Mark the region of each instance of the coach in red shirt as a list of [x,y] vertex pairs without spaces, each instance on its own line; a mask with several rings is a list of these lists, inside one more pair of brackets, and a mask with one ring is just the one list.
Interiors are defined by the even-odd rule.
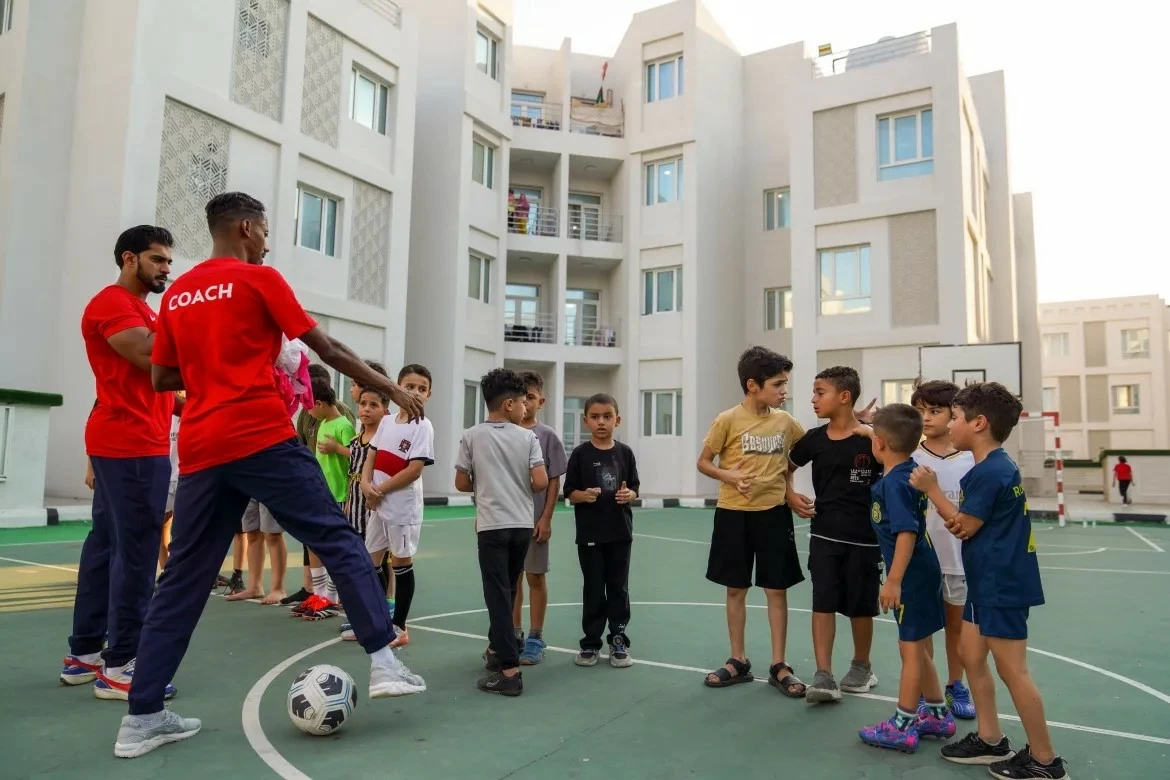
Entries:
[[173,393],[157,393],[152,386],[150,358],[156,329],[156,316],[145,301],[149,293],[163,293],[170,272],[173,237],[163,228],[143,224],[122,232],[115,245],[114,258],[119,270],[118,280],[95,295],[85,309],[80,323],[88,359],[96,381],[96,402],[85,427],[85,447],[95,478],[91,528],[82,549],[70,647],[60,678],[63,683],[76,686],[95,680],[94,693],[98,698],[126,700],[144,617],[152,594],[171,469],[169,454]]
[[388,646],[394,635],[383,589],[363,544],[334,499],[313,453],[300,443],[273,380],[273,366],[284,337],[301,339],[327,364],[363,385],[385,393],[414,420],[422,416],[421,402],[387,378],[373,371],[347,347],[329,337],[302,308],[277,270],[261,265],[268,250],[268,227],[264,204],[242,193],[229,193],[212,198],[206,208],[214,255],[181,276],[162,299],[152,359],[153,386],[159,391],[187,390],[179,446],[180,475],[175,502],[176,531],[170,558],[146,618],[129,705],[114,747],[117,757],[138,757],[162,745],[194,736],[202,725],[163,708],[165,687],[179,666],[218,571],[250,498],[267,507],[282,528],[319,556],[335,582],[358,640],[371,658],[370,699],[424,692],[426,683],[400,663]]

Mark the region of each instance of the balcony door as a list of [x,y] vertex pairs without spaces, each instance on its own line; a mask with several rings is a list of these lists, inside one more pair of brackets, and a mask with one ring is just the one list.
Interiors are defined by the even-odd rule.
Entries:
[[595,335],[600,327],[600,292],[594,290],[574,289],[567,289],[565,297],[566,317],[566,345],[575,346],[586,346],[595,344]]
[[602,200],[600,195],[576,192],[570,192],[568,196],[569,224],[569,237],[593,241],[602,240],[601,211]]
[[563,415],[563,442],[567,452],[571,452],[579,445],[590,440],[590,435],[584,423],[584,405],[587,398],[581,397],[572,397],[566,396],[564,400]]
[[522,194],[526,197],[529,204],[529,209],[526,216],[518,211],[509,217],[514,221],[508,226],[511,233],[525,233],[531,235],[545,235],[539,230],[541,218],[540,209],[543,189],[530,187],[514,186],[510,188],[518,205]]

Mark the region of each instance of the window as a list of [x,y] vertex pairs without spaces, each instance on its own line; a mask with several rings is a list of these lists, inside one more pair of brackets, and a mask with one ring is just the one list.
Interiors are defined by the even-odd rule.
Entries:
[[494,189],[494,148],[484,142],[473,139],[473,164],[472,177],[474,181],[490,189]]
[[609,345],[606,335],[602,330],[599,314],[600,310],[600,292],[595,290],[579,289],[567,289],[565,293],[566,345],[574,346],[581,345]]
[[643,406],[643,436],[681,436],[682,403],[681,390],[658,390],[654,391],[642,391]]
[[302,247],[319,252],[331,257],[336,257],[336,245],[338,206],[338,199],[299,187],[298,192],[298,206],[296,218],[296,230],[297,244]]
[[928,108],[879,118],[878,123],[878,142],[879,180],[888,180],[933,173],[933,127],[932,110]]
[[543,118],[543,112],[544,94],[513,91],[511,95],[511,118],[516,119],[522,119],[539,120]]
[[491,273],[492,259],[474,252],[469,252],[469,261],[468,297],[479,300],[485,303],[491,303]]
[[658,204],[677,201],[682,199],[683,164],[682,158],[651,163],[645,166],[646,186],[646,206],[652,206]]
[[386,134],[389,87],[354,67],[352,74],[350,106],[350,118],[365,127],[381,134]]
[[914,386],[915,380],[911,379],[898,379],[894,380],[883,380],[882,385],[882,405],[897,404],[909,404],[914,391]]
[[465,380],[464,387],[463,416],[463,426],[466,430],[486,420],[486,409],[482,399],[482,392],[479,383]]
[[1114,414],[1140,414],[1139,386],[1134,384],[1128,385],[1118,385],[1112,387],[1112,405]]
[[646,93],[646,103],[652,103],[658,101],[670,99],[683,94],[684,59],[682,55],[672,57],[647,64],[645,73]]
[[1042,411],[1058,411],[1058,408],[1055,387],[1044,387],[1042,391]]
[[1149,358],[1149,328],[1140,328],[1138,329],[1125,329],[1121,330],[1122,344],[1122,353],[1124,358]]
[[1069,355],[1069,342],[1068,333],[1048,333],[1042,335],[1042,345],[1044,356],[1049,357],[1065,357]]
[[0,34],[10,30],[12,26],[12,18],[14,11],[15,0],[0,0]]
[[774,331],[782,328],[787,329],[792,329],[792,313],[791,309],[792,293],[790,288],[774,288],[765,290],[765,331]]
[[644,272],[644,294],[643,315],[666,312],[681,311],[682,305],[682,267],[672,267],[653,270]]
[[477,28],[476,37],[476,69],[494,79],[498,79],[498,56],[499,40],[481,28]]
[[870,312],[871,306],[870,245],[820,250],[819,255],[821,293],[820,298],[820,313],[822,316]]
[[764,193],[765,225],[765,230],[769,231],[777,229],[790,227],[790,194],[788,188],[768,190]]
[[539,289],[538,285],[518,284],[506,284],[505,293],[506,297],[504,322],[506,326],[521,326],[531,328],[537,325],[539,306]]

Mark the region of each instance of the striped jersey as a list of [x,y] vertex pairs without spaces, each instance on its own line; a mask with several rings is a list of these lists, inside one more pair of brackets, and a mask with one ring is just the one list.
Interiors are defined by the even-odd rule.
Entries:
[[364,538],[368,515],[368,511],[365,498],[360,488],[360,484],[365,463],[370,450],[371,441],[363,441],[363,434],[360,429],[349,444],[350,455],[348,500],[346,506],[347,519],[356,532]]

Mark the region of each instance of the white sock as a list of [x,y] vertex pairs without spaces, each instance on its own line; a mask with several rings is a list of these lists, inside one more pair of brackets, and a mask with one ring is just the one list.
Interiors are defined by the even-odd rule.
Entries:
[[95,653],[73,656],[80,661],[92,664],[99,662],[101,659],[101,655],[100,651]]
[[337,589],[331,577],[330,577],[326,571],[325,597],[331,602],[335,604],[339,602]]
[[149,727],[159,722],[165,714],[165,709],[154,713],[142,715],[137,715],[131,716],[133,723],[136,727]]
[[111,667],[107,666],[104,670],[104,675],[111,677],[115,677],[121,674],[124,670],[126,666]]
[[312,567],[310,571],[314,595],[321,597],[327,597],[326,584],[329,579],[325,567]]
[[369,654],[373,664],[381,666],[388,666],[392,667],[397,665],[398,661],[392,650],[387,646]]

